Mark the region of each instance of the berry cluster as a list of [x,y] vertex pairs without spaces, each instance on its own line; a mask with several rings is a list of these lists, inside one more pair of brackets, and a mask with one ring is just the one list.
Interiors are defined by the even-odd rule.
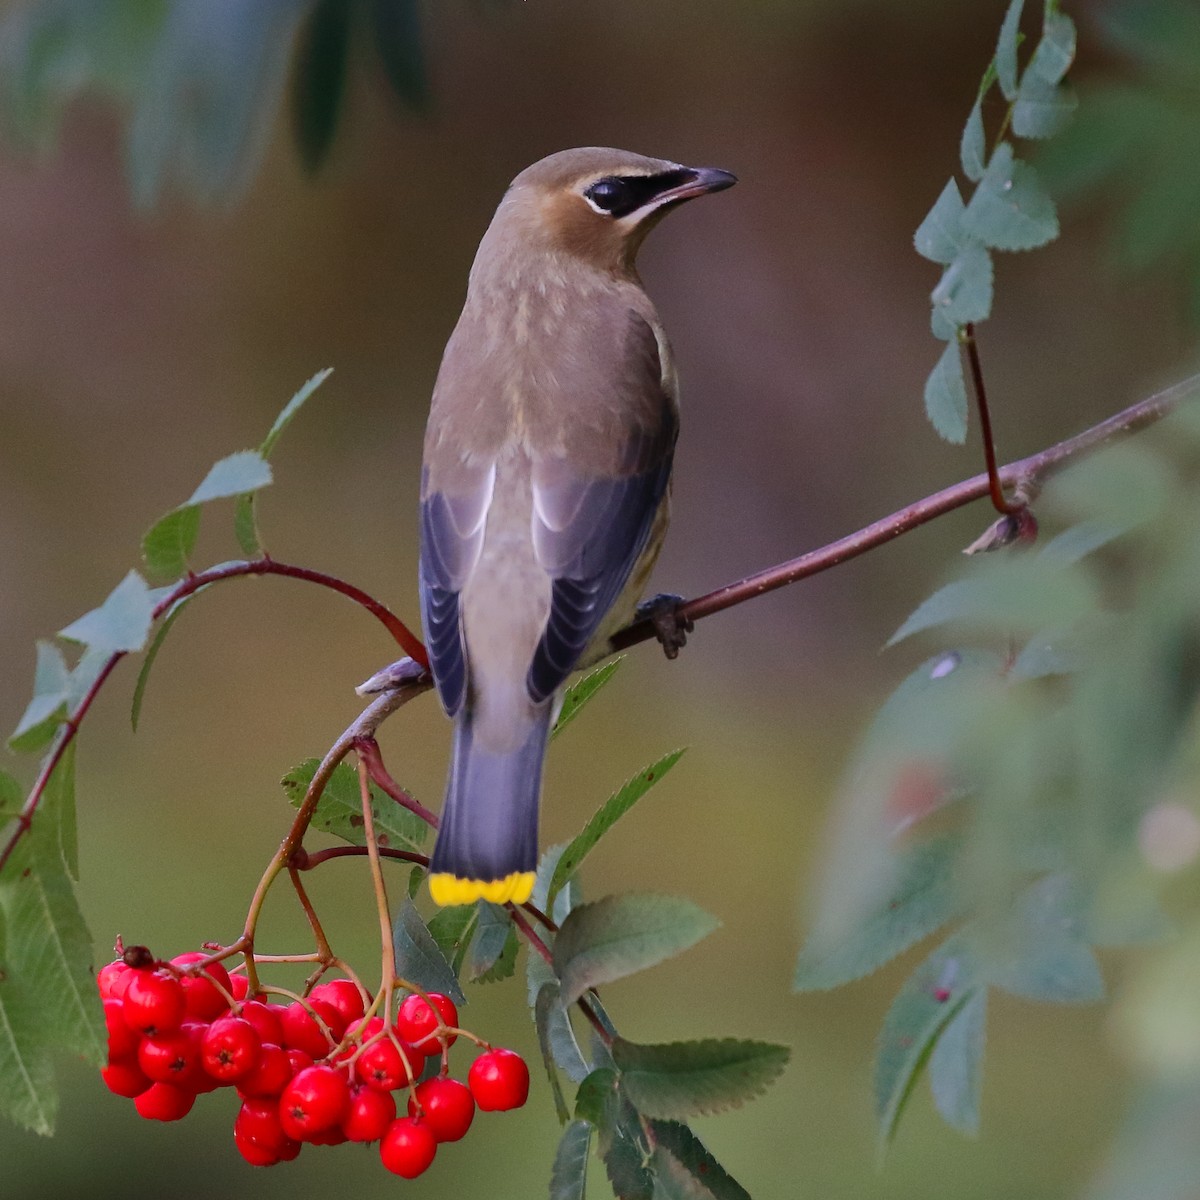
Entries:
[[[448,1050],[458,1037],[456,1005],[440,993],[406,995],[392,1023],[369,1013],[372,998],[350,979],[338,978],[316,985],[306,998],[284,1005],[248,995],[248,980],[195,951],[160,963],[143,947],[132,947],[97,976],[108,1028],[108,1064],[101,1074],[110,1091],[132,1099],[141,1117],[170,1122],[187,1116],[199,1094],[232,1085],[242,1101],[233,1128],[235,1147],[250,1165],[266,1166],[297,1157],[304,1142],[317,1145],[379,1141],[383,1166],[406,1179],[420,1175],[432,1164],[438,1144],[463,1138],[476,1110],[503,1111],[524,1105],[529,1089],[529,1070],[520,1055],[502,1048],[487,1049],[473,1061],[465,1084],[448,1076]],[[407,1115],[398,1116],[395,1091],[407,1089]],[[426,1070],[427,1058],[442,1062]]]

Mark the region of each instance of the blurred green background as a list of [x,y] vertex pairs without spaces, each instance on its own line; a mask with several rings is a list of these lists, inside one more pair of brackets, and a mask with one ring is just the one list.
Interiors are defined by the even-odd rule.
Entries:
[[[352,43],[342,119],[326,163],[311,177],[298,160],[285,106],[262,124],[263,156],[205,204],[164,178],[151,206],[134,204],[127,171],[126,105],[91,91],[67,104],[54,142],[32,150],[14,126],[0,161],[0,451],[0,728],[15,726],[33,678],[33,644],[96,604],[135,562],[140,534],[228,451],[256,444],[294,388],[324,365],[336,370],[283,441],[260,519],[274,555],[349,577],[415,623],[415,516],[422,425],[441,350],[457,316],[474,247],[510,177],[535,158],[570,145],[605,144],[737,172],[739,188],[674,215],[646,244],[641,271],[674,343],[685,398],[673,528],[654,583],[691,596],[829,540],[977,469],[978,453],[938,444],[921,414],[921,386],[940,349],[927,332],[933,269],[911,252],[911,234],[956,164],[958,135],[1005,7],[1002,2],[782,0],[440,2],[422,7],[428,99],[422,111],[400,103],[364,38]],[[684,958],[605,991],[621,1030],[640,1041],[738,1033],[794,1046],[785,1078],[745,1111],[695,1124],[711,1149],[756,1197],[1045,1198],[1075,1195],[1093,1172],[1124,1107],[1122,1068],[1107,1044],[1104,1011],[1051,1009],[1002,999],[992,1007],[982,1137],[972,1144],[939,1125],[922,1095],[879,1171],[869,1093],[873,1037],[911,958],[857,986],[814,998],[789,993],[806,896],[841,763],[872,710],[926,650],[878,648],[988,519],[982,508],[957,514],[840,570],[704,622],[677,663],[643,646],[550,757],[542,844],[569,838],[617,783],[672,746],[689,745],[687,757],[587,865],[588,895],[639,887],[687,894],[720,917],[724,928]],[[167,955],[237,933],[253,884],[289,820],[277,779],[300,759],[322,752],[360,707],[352,689],[394,652],[379,626],[337,596],[276,579],[231,583],[188,609],[160,657],[137,738],[126,719],[135,670],[125,663],[86,726],[80,750],[81,900],[102,957],[117,932]],[[53,1141],[0,1127],[0,1193],[8,1200],[62,1196],[178,1197],[413,1194],[524,1200],[544,1193],[558,1128],[540,1075],[526,1110],[486,1118],[415,1184],[388,1177],[372,1149],[326,1149],[263,1173],[244,1166],[232,1145],[230,1096],[205,1099],[181,1126],[148,1125],[86,1069],[64,1062],[61,1128]],[[1184,372],[1195,342],[1168,276],[1117,276],[1105,267],[1105,217],[1067,207],[1063,238],[1044,252],[1000,261],[996,309],[980,336],[1003,457],[1017,457],[1089,424]],[[431,804],[440,796],[449,727],[428,699],[394,719],[380,739],[393,773]],[[310,880],[336,947],[370,973],[376,921],[362,863],[328,864]],[[534,1058],[537,1050],[520,982],[473,990],[466,1023]],[[261,949],[305,949],[303,930],[284,901],[269,908]],[[1096,5],[1080,4],[1080,81],[1107,66],[1090,24]],[[232,540],[210,512],[201,546],[213,561],[233,556]],[[205,0],[197,37],[235,15],[241,0]],[[296,14],[263,1],[282,21],[269,46],[286,66]],[[0,25],[10,66],[19,25]]]

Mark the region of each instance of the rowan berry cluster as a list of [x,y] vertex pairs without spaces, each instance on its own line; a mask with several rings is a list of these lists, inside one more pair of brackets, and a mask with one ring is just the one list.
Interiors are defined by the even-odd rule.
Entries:
[[[108,1064],[101,1074],[110,1091],[131,1099],[142,1118],[164,1121],[180,1120],[191,1110],[199,1094],[234,1086],[241,1101],[233,1131],[235,1145],[247,1163],[261,1167],[296,1158],[304,1143],[319,1145],[379,1141],[382,1165],[397,1175],[412,1179],[430,1167],[439,1144],[463,1138],[477,1110],[503,1111],[524,1105],[529,1089],[528,1065],[514,1051],[488,1047],[472,1063],[465,1084],[448,1076],[448,1051],[460,1033],[455,1004],[440,993],[407,993],[392,1022],[370,1012],[372,999],[353,979],[337,978],[317,984],[304,999],[281,1004],[248,995],[248,981],[198,952],[181,954],[168,963],[156,961],[145,947],[131,947],[97,974],[108,1029]],[[407,1089],[407,1113],[399,1116],[395,1091]]]

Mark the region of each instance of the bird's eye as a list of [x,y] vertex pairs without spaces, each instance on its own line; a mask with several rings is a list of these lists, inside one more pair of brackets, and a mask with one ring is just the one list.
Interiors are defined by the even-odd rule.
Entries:
[[622,179],[615,177],[606,177],[597,181],[585,190],[584,195],[595,208],[605,213],[614,213],[627,201],[629,193],[628,185]]

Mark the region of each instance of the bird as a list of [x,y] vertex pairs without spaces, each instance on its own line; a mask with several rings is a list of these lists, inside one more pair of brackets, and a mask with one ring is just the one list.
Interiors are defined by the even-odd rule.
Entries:
[[443,708],[454,724],[445,800],[429,870],[430,894],[436,905],[527,903],[535,882],[542,770],[548,738],[567,679],[576,669],[607,654],[607,638],[631,619],[661,545],[668,521],[671,470],[678,428],[678,390],[671,348],[634,264],[643,239],[667,212],[695,197],[733,186],[736,175],[609,148],[585,147],[553,153],[514,177],[483,236],[470,271],[464,308],[445,348],[432,395],[421,472],[419,572],[420,606],[431,674]]

